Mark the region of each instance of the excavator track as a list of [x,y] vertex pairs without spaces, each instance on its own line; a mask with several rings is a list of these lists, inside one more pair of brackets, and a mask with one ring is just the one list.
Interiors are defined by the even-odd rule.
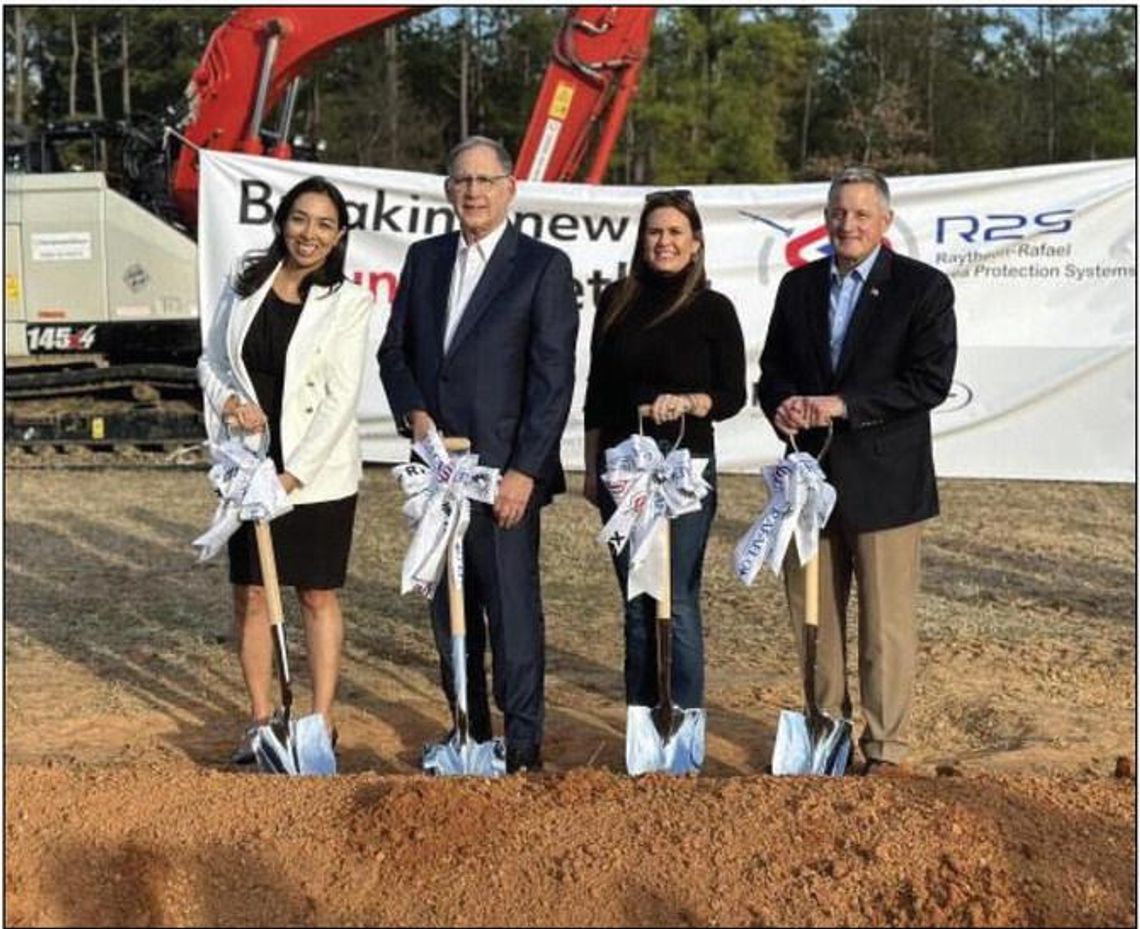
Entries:
[[180,466],[205,461],[196,451],[205,437],[200,394],[191,369],[170,365],[137,364],[104,368],[8,373],[5,378],[4,438],[6,467],[147,466],[176,463]]
[[7,400],[68,395],[98,395],[126,388],[192,394],[197,392],[196,371],[184,366],[156,364],[121,364],[107,367],[91,367],[54,371],[34,371],[5,373],[4,382],[5,396]]

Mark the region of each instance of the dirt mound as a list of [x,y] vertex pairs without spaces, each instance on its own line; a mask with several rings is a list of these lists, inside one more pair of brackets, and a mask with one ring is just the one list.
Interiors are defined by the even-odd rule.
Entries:
[[[543,588],[547,630],[545,774],[494,781],[432,781],[418,774],[421,746],[449,724],[424,602],[399,595],[399,568],[407,543],[399,492],[387,469],[366,470],[345,594],[346,646],[337,706],[341,776],[328,780],[274,779],[226,767],[249,710],[230,635],[224,559],[198,566],[187,544],[208,525],[215,503],[201,472],[8,469],[5,483],[5,905],[10,925],[618,924],[829,925],[1135,925],[1135,486],[944,481],[943,514],[924,538],[919,661],[910,758],[921,775],[904,781],[783,779],[765,776],[779,710],[803,702],[781,583],[767,574],[745,589],[730,572],[730,552],[763,503],[760,478],[726,475],[706,558],[705,607],[708,743],[702,776],[684,780],[625,777],[620,605],[608,555],[596,542],[597,514],[580,498],[562,497],[543,521]],[[285,598],[298,713],[308,712],[307,672],[296,602]]]
[[496,782],[359,774],[330,780],[274,778],[153,765],[82,771],[20,765],[8,775],[5,873],[8,925],[664,925],[1134,925],[1135,785],[1132,780],[978,776],[905,779],[631,778],[585,769],[562,775],[517,776]]

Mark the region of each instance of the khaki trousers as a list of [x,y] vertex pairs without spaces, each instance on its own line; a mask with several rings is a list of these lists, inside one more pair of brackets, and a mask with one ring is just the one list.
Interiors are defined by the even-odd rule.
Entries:
[[[834,716],[851,716],[851,704],[846,675],[846,611],[853,575],[858,588],[858,671],[861,702],[866,726],[858,741],[866,758],[898,763],[907,753],[907,723],[913,695],[917,654],[915,603],[919,579],[919,547],[921,522],[885,530],[858,534],[827,529],[820,539],[819,625],[815,677],[817,703],[822,710]],[[785,556],[784,569],[789,612],[802,666],[804,659],[803,633],[805,577],[794,542]]]

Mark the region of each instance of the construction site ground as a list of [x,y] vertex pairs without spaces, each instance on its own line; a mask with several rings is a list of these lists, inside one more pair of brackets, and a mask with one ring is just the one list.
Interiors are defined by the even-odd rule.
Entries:
[[[767,774],[779,710],[803,705],[781,582],[768,573],[746,588],[731,573],[730,551],[766,501],[759,476],[725,476],[706,560],[704,608],[709,755],[699,777],[625,776],[620,599],[595,512],[579,495],[562,497],[544,514],[542,553],[547,652],[545,770],[496,780],[428,778],[418,772],[421,747],[449,727],[424,601],[398,592],[407,539],[399,491],[387,467],[368,467],[363,481],[344,603],[346,643],[337,714],[340,775],[330,779],[273,777],[235,768],[227,760],[249,713],[232,640],[225,556],[198,565],[188,543],[208,526],[215,504],[202,469],[28,467],[31,455],[5,470],[5,923],[12,926],[245,925],[947,925],[1124,926],[1136,924],[1136,562],[1135,485],[943,480],[942,515],[925,531],[910,775],[900,778],[779,778]],[[308,712],[307,673],[295,599],[286,604],[299,711]]]

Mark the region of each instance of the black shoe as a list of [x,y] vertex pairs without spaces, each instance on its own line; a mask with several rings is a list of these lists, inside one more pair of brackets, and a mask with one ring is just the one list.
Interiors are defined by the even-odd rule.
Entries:
[[253,747],[253,742],[260,726],[256,723],[248,727],[241,740],[230,756],[230,763],[236,765],[246,765],[253,764],[256,759]]
[[506,770],[508,774],[519,773],[535,773],[541,771],[543,767],[539,748],[532,746],[519,746],[513,747],[508,744],[506,752]]

